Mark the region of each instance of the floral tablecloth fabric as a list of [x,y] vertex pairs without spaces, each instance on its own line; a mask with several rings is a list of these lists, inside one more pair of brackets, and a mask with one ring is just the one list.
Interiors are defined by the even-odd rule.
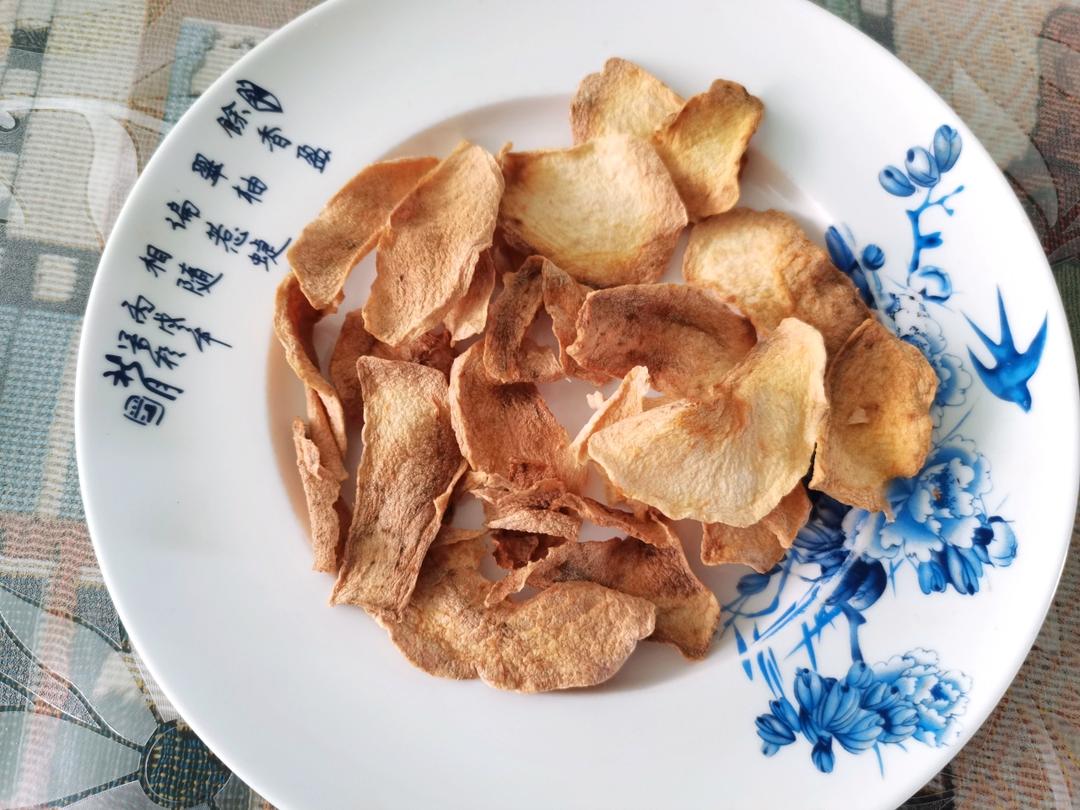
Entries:
[[[97,569],[83,514],[74,459],[72,409],[75,358],[81,321],[102,245],[137,174],[169,128],[215,77],[269,33],[313,4],[304,0],[0,0],[0,807],[110,808],[179,807],[253,808],[270,806],[229,771],[186,726],[143,668],[119,622]],[[1008,177],[1042,239],[1078,341],[1080,332],[1080,5],[1042,0],[821,0],[822,5],[883,43],[930,83],[972,127]],[[908,806],[1064,808],[1080,805],[1080,557],[1072,554],[1045,625],[1019,677],[986,724],[950,764],[910,801]]]

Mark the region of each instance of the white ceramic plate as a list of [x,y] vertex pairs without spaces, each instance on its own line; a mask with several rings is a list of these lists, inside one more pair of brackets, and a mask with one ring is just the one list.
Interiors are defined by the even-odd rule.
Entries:
[[[425,806],[695,807],[897,805],[944,765],[983,721],[1019,667],[1040,625],[1064,559],[1077,489],[1077,383],[1066,322],[1039,245],[1001,174],[953,111],[884,50],[811,4],[552,0],[542,4],[327,3],[271,38],[219,80],[167,138],[136,186],[106,249],[88,308],[76,385],[78,457],[88,520],[105,577],[130,634],[165,691],[198,733],[247,782],[282,807]],[[569,143],[566,105],[579,79],[612,54],[637,60],[688,96],[722,76],[742,82],[767,105],[744,178],[744,204],[790,209],[817,239],[835,225],[830,242],[837,263],[865,280],[889,324],[926,351],[943,379],[935,443],[925,474],[893,493],[900,520],[889,528],[862,513],[821,508],[787,560],[769,577],[731,568],[706,574],[725,604],[724,629],[706,662],[690,665],[671,648],[645,644],[604,688],[538,696],[499,693],[478,682],[439,681],[410,667],[362,611],[326,607],[329,577],[312,573],[287,426],[302,400],[270,331],[273,290],[288,268],[280,249],[358,167],[388,154],[445,153],[463,136],[496,150],[507,138],[522,148]],[[998,289],[1013,339],[991,354],[966,318],[999,340]],[[360,303],[371,277],[370,259],[351,278],[348,305]],[[583,410],[561,404],[566,421],[581,420]]]

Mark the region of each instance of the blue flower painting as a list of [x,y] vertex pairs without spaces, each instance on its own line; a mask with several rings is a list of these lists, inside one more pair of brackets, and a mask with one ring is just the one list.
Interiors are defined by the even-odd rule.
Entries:
[[[763,681],[772,694],[767,711],[756,718],[757,733],[767,757],[801,741],[809,746],[809,761],[822,773],[832,772],[841,756],[874,752],[883,773],[885,750],[901,750],[912,741],[936,748],[957,740],[973,681],[965,674],[944,668],[936,651],[918,648],[900,654],[888,649],[871,665],[864,656],[862,629],[873,617],[875,605],[900,593],[929,598],[947,592],[975,598],[993,571],[1009,567],[1018,553],[1018,540],[1000,497],[994,497],[990,462],[963,429],[974,405],[969,399],[977,380],[995,397],[1030,411],[1033,402],[1029,382],[1038,369],[1046,338],[1046,319],[1022,351],[1018,351],[1004,301],[999,289],[997,339],[965,315],[988,363],[974,353],[951,350],[941,320],[955,317],[956,293],[949,270],[935,253],[947,239],[940,227],[955,214],[953,198],[965,191],[960,184],[941,191],[962,153],[962,137],[954,127],[941,125],[927,146],[911,146],[900,161],[881,170],[878,181],[886,193],[915,203],[904,210],[912,241],[902,272],[890,274],[885,250],[872,242],[859,250],[852,233],[831,226],[824,236],[833,263],[849,277],[883,323],[924,355],[938,377],[938,389],[930,410],[934,429],[930,451],[918,475],[892,481],[888,490],[889,515],[848,507],[821,493],[811,492],[812,513],[785,558],[768,572],[747,574],[739,581],[736,595],[724,608],[723,632],[732,631],[747,678]],[[827,635],[847,628],[840,642],[850,657],[847,672],[820,672],[818,658]]]

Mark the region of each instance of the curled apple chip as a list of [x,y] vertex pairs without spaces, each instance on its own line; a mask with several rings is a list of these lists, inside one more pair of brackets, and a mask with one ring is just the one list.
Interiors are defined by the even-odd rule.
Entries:
[[307,389],[308,425],[298,418],[293,420],[292,431],[298,469],[308,511],[314,570],[333,574],[339,567],[345,534],[349,519],[348,510],[341,498],[341,484],[348,476],[321,401],[313,390]]
[[361,390],[355,362],[362,356],[369,355],[388,360],[398,360],[416,363],[437,369],[447,379],[453,359],[449,333],[442,330],[426,333],[411,341],[395,347],[390,347],[374,338],[364,327],[362,311],[358,309],[347,313],[341,327],[329,363],[330,378],[342,401],[348,424],[359,425],[363,414]]
[[341,400],[333,385],[321,374],[312,340],[315,325],[327,312],[313,308],[304,295],[294,274],[289,273],[276,289],[274,319],[274,331],[285,352],[287,362],[306,388],[315,392],[322,404],[341,456],[344,456],[346,446],[345,415]]
[[738,177],[744,153],[761,120],[764,108],[762,102],[739,84],[724,80],[715,80],[706,92],[693,96],[657,130],[653,137],[654,146],[671,174],[692,222],[733,208],[739,197]]
[[791,490],[809,468],[819,425],[827,408],[823,383],[825,352],[820,333],[797,319],[785,319],[731,371],[719,398],[706,402],[675,401],[620,421],[594,434],[588,442],[589,457],[600,465],[613,485],[629,497],[649,504],[673,519],[692,518],[708,523],[718,522],[741,527],[750,526],[770,512],[785,494]]
[[433,329],[469,291],[481,253],[491,246],[504,179],[494,158],[481,147],[463,141],[407,194],[390,213],[388,226],[379,238],[375,277],[364,311],[365,326],[372,335],[394,347]]
[[450,376],[450,404],[452,423],[462,453],[473,470],[500,476],[517,486],[526,486],[546,478],[557,478],[576,490],[583,484],[585,469],[573,460],[568,450],[569,438],[532,383],[501,383],[489,375],[484,364],[484,343],[474,344],[455,359]]
[[415,591],[399,621],[377,616],[395,644],[412,664],[433,675],[464,680],[477,677],[497,688],[527,693],[596,685],[615,674],[642,639],[654,631],[656,608],[651,602],[588,582],[559,583],[522,603],[505,600],[487,607],[483,604],[491,584],[477,569],[486,551],[483,542],[466,540],[432,549],[424,565]]
[[526,335],[543,303],[543,267],[551,263],[541,256],[528,257],[517,272],[504,275],[502,291],[491,307],[490,322],[484,343],[484,364],[489,376],[503,383],[552,381],[563,376],[562,366],[549,348],[538,345]]
[[607,381],[607,375],[593,373],[581,368],[573,358],[568,354],[567,349],[576,339],[576,326],[578,315],[591,288],[576,281],[548,260],[544,265],[542,271],[542,287],[544,308],[552,321],[552,329],[559,348],[559,361],[563,372],[566,376],[582,378],[599,385]]
[[593,414],[579,432],[570,445],[570,451],[579,462],[584,464],[588,458],[588,442],[595,433],[623,419],[642,413],[645,409],[646,398],[651,384],[648,369],[644,366],[635,366],[628,371],[616,390],[611,396],[596,403]]
[[937,390],[937,375],[917,348],[901,340],[874,319],[869,317],[850,337],[832,361],[825,383],[831,409],[822,427],[810,487],[826,493],[844,503],[871,511],[892,512],[886,494],[890,480],[916,475],[923,466],[930,446],[932,423],[929,411]]
[[482,332],[487,324],[489,305],[496,281],[496,269],[492,249],[481,252],[470,286],[464,296],[452,306],[445,316],[444,323],[453,343],[459,342]]
[[634,538],[617,538],[602,542],[568,543],[534,564],[527,583],[538,588],[546,588],[560,582],[587,581],[651,601],[657,608],[655,627],[651,639],[673,644],[689,659],[699,659],[705,656],[719,621],[720,609],[716,597],[693,573],[679,543],[664,547],[651,545]]
[[335,303],[352,268],[373,248],[393,209],[439,161],[432,157],[408,157],[370,164],[349,181],[329,200],[316,218],[305,227],[287,254],[290,265],[304,294],[315,309],[323,309]]
[[709,288],[746,315],[761,335],[770,331],[785,317],[796,317],[821,331],[830,358],[851,334],[870,314],[851,280],[834,266],[823,249],[810,241],[796,222],[789,215],[773,210],[761,211],[745,208],[737,208],[698,223],[693,227],[683,263],[683,276],[689,284]]
[[756,343],[756,333],[750,322],[733,311],[717,297],[707,290],[682,284],[622,285],[589,293],[578,316],[576,340],[567,351],[583,368],[621,378],[636,366],[647,366],[653,386],[659,391],[693,399],[708,399],[715,396],[726,373],[747,354]]
[[508,570],[504,576],[493,583],[485,597],[485,605],[489,607],[523,590],[528,583],[529,576],[540,566],[548,564],[572,545],[566,537],[496,530],[491,532],[496,544],[494,553],[495,563]]
[[570,112],[571,127],[575,144],[606,135],[621,133],[647,138],[683,106],[684,100],[664,83],[634,63],[620,58],[609,58],[600,72],[587,75],[581,82],[571,103]]
[[436,370],[416,364],[361,356],[356,363],[364,406],[363,455],[357,474],[356,499],[342,566],[331,596],[332,604],[350,603],[360,605],[373,615],[400,616],[411,595],[423,560],[440,527],[443,514],[455,484],[465,469],[451,426],[446,379]]
[[745,564],[764,574],[781,560],[794,541],[796,535],[808,519],[811,505],[804,486],[800,483],[780,501],[774,509],[751,526],[739,528],[718,523],[704,524],[701,552],[701,560],[708,565],[717,565],[733,563]]
[[508,241],[519,249],[543,255],[577,280],[597,287],[656,281],[663,273],[686,221],[686,212],[664,164],[648,141],[623,134],[598,138],[568,149],[506,153],[502,164],[506,185],[499,211],[499,222]]

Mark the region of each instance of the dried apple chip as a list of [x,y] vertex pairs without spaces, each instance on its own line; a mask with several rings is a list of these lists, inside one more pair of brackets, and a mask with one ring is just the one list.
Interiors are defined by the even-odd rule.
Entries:
[[937,375],[918,349],[902,341],[871,317],[854,332],[834,358],[825,380],[830,404],[829,416],[823,423],[810,486],[846,504],[892,515],[886,489],[891,479],[915,476],[923,466],[930,446],[932,423],[929,411],[937,390]]
[[544,308],[552,320],[552,328],[559,348],[559,362],[565,376],[582,378],[599,385],[607,381],[607,375],[594,373],[581,368],[573,358],[568,354],[567,349],[576,339],[576,324],[578,315],[587,295],[592,289],[581,284],[550,262],[546,262],[542,271],[542,284]]
[[294,274],[290,273],[278,286],[275,299],[274,326],[275,333],[285,352],[287,362],[306,388],[314,391],[318,396],[324,408],[341,456],[345,453],[346,442],[344,409],[338,393],[320,371],[312,340],[315,324],[327,313],[312,307],[304,295]]
[[570,445],[571,452],[580,463],[585,463],[589,457],[587,451],[589,439],[597,432],[623,419],[642,413],[645,409],[645,402],[651,383],[648,369],[644,366],[636,366],[628,371],[616,390],[608,399],[598,402],[591,417],[581,429]]
[[298,418],[293,420],[292,431],[297,463],[308,511],[314,570],[332,573],[338,571],[348,513],[340,497],[341,484],[347,476],[338,448],[328,424],[322,404],[315,393],[308,389],[309,426]]
[[464,541],[432,549],[424,564],[417,587],[399,622],[378,617],[395,644],[412,664],[431,674],[460,679],[479,677],[496,688],[525,692],[536,692],[595,685],[614,675],[636,647],[637,642],[654,632],[656,609],[653,603],[588,582],[559,583],[523,603],[503,601],[486,608],[483,602],[492,584],[477,571],[486,548],[480,541]]
[[570,149],[507,153],[502,160],[506,187],[500,207],[499,222],[508,241],[517,248],[545,256],[577,280],[597,287],[656,281],[664,271],[687,217],[672,180],[652,146],[645,140],[622,134],[595,139]]
[[363,455],[357,474],[356,500],[342,567],[331,596],[331,604],[356,603],[375,615],[400,616],[412,593],[422,562],[441,525],[442,516],[456,482],[466,469],[451,428],[446,380],[438,371],[412,363],[363,357],[356,362],[364,406]]
[[567,351],[583,368],[615,377],[624,377],[635,365],[647,366],[654,387],[659,391],[693,399],[708,399],[716,394],[725,374],[749,352],[756,342],[756,334],[752,325],[707,290],[682,284],[623,285],[589,293],[578,316],[576,341]]
[[583,484],[584,469],[573,460],[568,449],[569,439],[565,431],[548,408],[535,385],[531,383],[500,383],[487,373],[483,359],[484,344],[480,341],[455,359],[451,372],[450,387],[450,404],[453,427],[462,453],[474,470],[501,476],[517,486],[526,486],[546,478],[558,478],[575,490]]
[[775,508],[755,524],[740,528],[718,523],[704,524],[701,552],[701,561],[708,565],[715,565],[736,563],[748,565],[763,574],[781,560],[809,516],[811,505],[804,486],[800,483],[778,503]]
[[779,211],[736,208],[726,213],[704,220],[693,227],[683,263],[683,276],[689,284],[709,288],[745,314],[761,334],[771,331],[785,317],[796,317],[821,331],[830,358],[851,334],[870,314],[850,279],[832,265],[826,252],[811,241],[791,217]]
[[348,313],[345,317],[332,353],[329,365],[330,378],[343,403],[346,419],[351,424],[358,425],[362,420],[362,399],[359,381],[356,371],[356,361],[359,357],[367,355],[389,360],[398,360],[417,363],[437,369],[447,378],[453,359],[449,334],[445,330],[426,333],[414,340],[396,347],[390,347],[370,335],[364,326],[362,311],[358,309]]
[[707,92],[692,97],[653,134],[653,144],[671,174],[692,222],[733,208],[739,197],[738,175],[746,148],[761,120],[764,108],[760,100],[747,92],[743,86],[730,81],[715,80]]
[[655,507],[672,519],[688,518],[745,527],[765,516],[808,470],[818,429],[826,409],[823,380],[826,353],[819,332],[796,319],[786,319],[731,371],[723,395],[709,402],[678,401],[626,418],[592,435],[587,450],[619,491]]
[[503,177],[493,157],[480,147],[464,142],[427,174],[391,212],[388,226],[379,238],[375,278],[364,311],[365,326],[371,334],[392,347],[409,341],[434,328],[470,289],[480,254],[491,246],[499,203],[503,190]]
[[504,275],[502,292],[491,307],[490,322],[484,344],[484,364],[489,375],[498,381],[506,383],[552,381],[563,376],[562,367],[550,349],[538,345],[525,336],[543,303],[543,267],[551,263],[542,257],[534,256],[527,259],[517,272]]
[[487,323],[490,299],[496,283],[496,270],[491,248],[481,253],[470,285],[466,293],[447,313],[444,323],[453,343],[457,343],[483,331]]
[[323,309],[335,303],[352,268],[373,248],[393,209],[439,161],[432,157],[408,157],[370,164],[342,187],[326,204],[317,217],[304,228],[294,245],[288,251],[288,260],[304,294],[315,309]]
[[651,601],[657,608],[655,630],[650,639],[673,644],[689,659],[699,659],[705,656],[719,621],[720,609],[715,595],[693,574],[680,543],[664,547],[654,546],[633,538],[617,538],[602,542],[572,543],[559,547],[558,552],[533,564],[534,569],[528,578],[528,584],[538,588],[546,588],[558,582],[587,581]]
[[683,106],[684,100],[664,83],[634,63],[620,58],[610,58],[605,62],[602,72],[587,75],[581,82],[571,103],[570,112],[571,127],[575,145],[600,136],[621,133],[647,138]]

